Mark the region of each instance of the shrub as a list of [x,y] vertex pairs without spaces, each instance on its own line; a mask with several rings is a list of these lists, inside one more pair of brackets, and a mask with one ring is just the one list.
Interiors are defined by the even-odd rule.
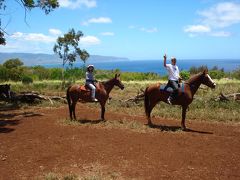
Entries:
[[232,72],[232,77],[240,80],[240,68],[238,68],[238,69]]
[[190,72],[188,71],[182,71],[181,70],[180,75],[184,81],[185,80],[186,80],[190,78]]
[[33,83],[33,79],[31,77],[27,76],[23,76],[22,81],[23,84],[29,84]]
[[223,71],[219,70],[211,70],[210,69],[209,74],[213,79],[220,79],[224,77],[225,75],[225,73]]

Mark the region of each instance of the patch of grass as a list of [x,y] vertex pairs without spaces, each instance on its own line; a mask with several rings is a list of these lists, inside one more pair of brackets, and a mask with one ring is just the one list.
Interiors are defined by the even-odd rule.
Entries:
[[101,163],[95,162],[97,163],[93,163],[86,165],[82,165],[82,169],[77,173],[65,174],[67,175],[58,174],[51,172],[45,175],[43,179],[46,180],[122,180],[126,179],[122,177],[121,174],[121,173],[114,171],[105,166],[100,164]]
[[66,175],[61,179],[66,180],[78,180],[79,179],[77,175],[73,174],[68,174]]
[[51,172],[49,173],[44,176],[44,180],[59,180],[59,178],[57,174]]
[[76,126],[80,126],[92,128],[107,129],[119,129],[126,130],[137,133],[151,133],[170,132],[182,132],[181,128],[178,126],[169,126],[155,125],[151,127],[150,128],[147,124],[134,120],[128,120],[125,118],[121,120],[109,120],[105,121],[97,120],[85,120],[87,119],[81,120],[71,121],[70,119],[66,119],[60,120],[60,124],[61,123],[64,125]]

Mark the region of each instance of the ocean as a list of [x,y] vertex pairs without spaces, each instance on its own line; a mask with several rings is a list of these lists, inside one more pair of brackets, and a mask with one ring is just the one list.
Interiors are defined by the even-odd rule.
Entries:
[[[152,72],[157,73],[161,75],[166,75],[167,72],[163,66],[163,60],[123,60],[125,61],[117,60],[119,61],[114,60],[112,61],[90,62],[85,63],[88,64],[92,64],[94,65],[96,69],[109,70],[113,70],[118,69],[123,72]],[[177,64],[180,70],[188,70],[193,66],[197,67],[202,66],[206,66],[210,69],[216,66],[220,69],[223,68],[225,72],[227,72],[235,70],[240,67],[240,59],[238,60],[205,60],[207,59],[202,60],[198,59],[200,60],[177,60]],[[49,65],[44,66],[50,68],[55,67],[61,67],[61,65],[59,64],[53,64]],[[74,64],[74,67],[79,67],[83,66],[83,63],[79,62]],[[170,60],[168,60],[167,63],[170,63]]]

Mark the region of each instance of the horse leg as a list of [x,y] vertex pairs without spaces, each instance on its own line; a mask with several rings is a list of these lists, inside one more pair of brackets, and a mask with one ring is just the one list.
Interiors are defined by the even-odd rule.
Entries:
[[72,102],[71,97],[69,92],[70,86],[67,90],[66,96],[68,104],[69,110],[70,119],[72,120]]
[[72,110],[72,105],[69,105],[69,109],[70,117],[71,121],[73,119],[72,116],[73,111]]
[[101,103],[101,120],[105,120],[104,116],[105,114],[105,104]]
[[186,111],[188,107],[189,106],[182,106],[182,116],[181,127],[184,132],[186,130],[185,121],[186,115]]
[[149,126],[153,126],[153,124],[151,120],[151,113],[153,109],[156,105],[158,102],[157,100],[150,100],[149,102],[149,106],[147,115],[148,123]]
[[73,119],[72,116],[73,112],[72,107],[72,103],[70,102],[68,103],[69,109],[69,113],[71,121]]
[[75,121],[76,119],[76,117],[75,110],[77,102],[73,101],[72,104],[72,110],[74,118]]

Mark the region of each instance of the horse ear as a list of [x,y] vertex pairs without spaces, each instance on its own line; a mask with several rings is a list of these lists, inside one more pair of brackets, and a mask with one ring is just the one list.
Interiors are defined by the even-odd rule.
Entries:
[[116,73],[115,75],[115,79],[116,79],[118,75]]
[[119,78],[121,74],[119,72],[118,76]]
[[206,69],[202,72],[205,74],[209,73],[208,72],[208,69]]

